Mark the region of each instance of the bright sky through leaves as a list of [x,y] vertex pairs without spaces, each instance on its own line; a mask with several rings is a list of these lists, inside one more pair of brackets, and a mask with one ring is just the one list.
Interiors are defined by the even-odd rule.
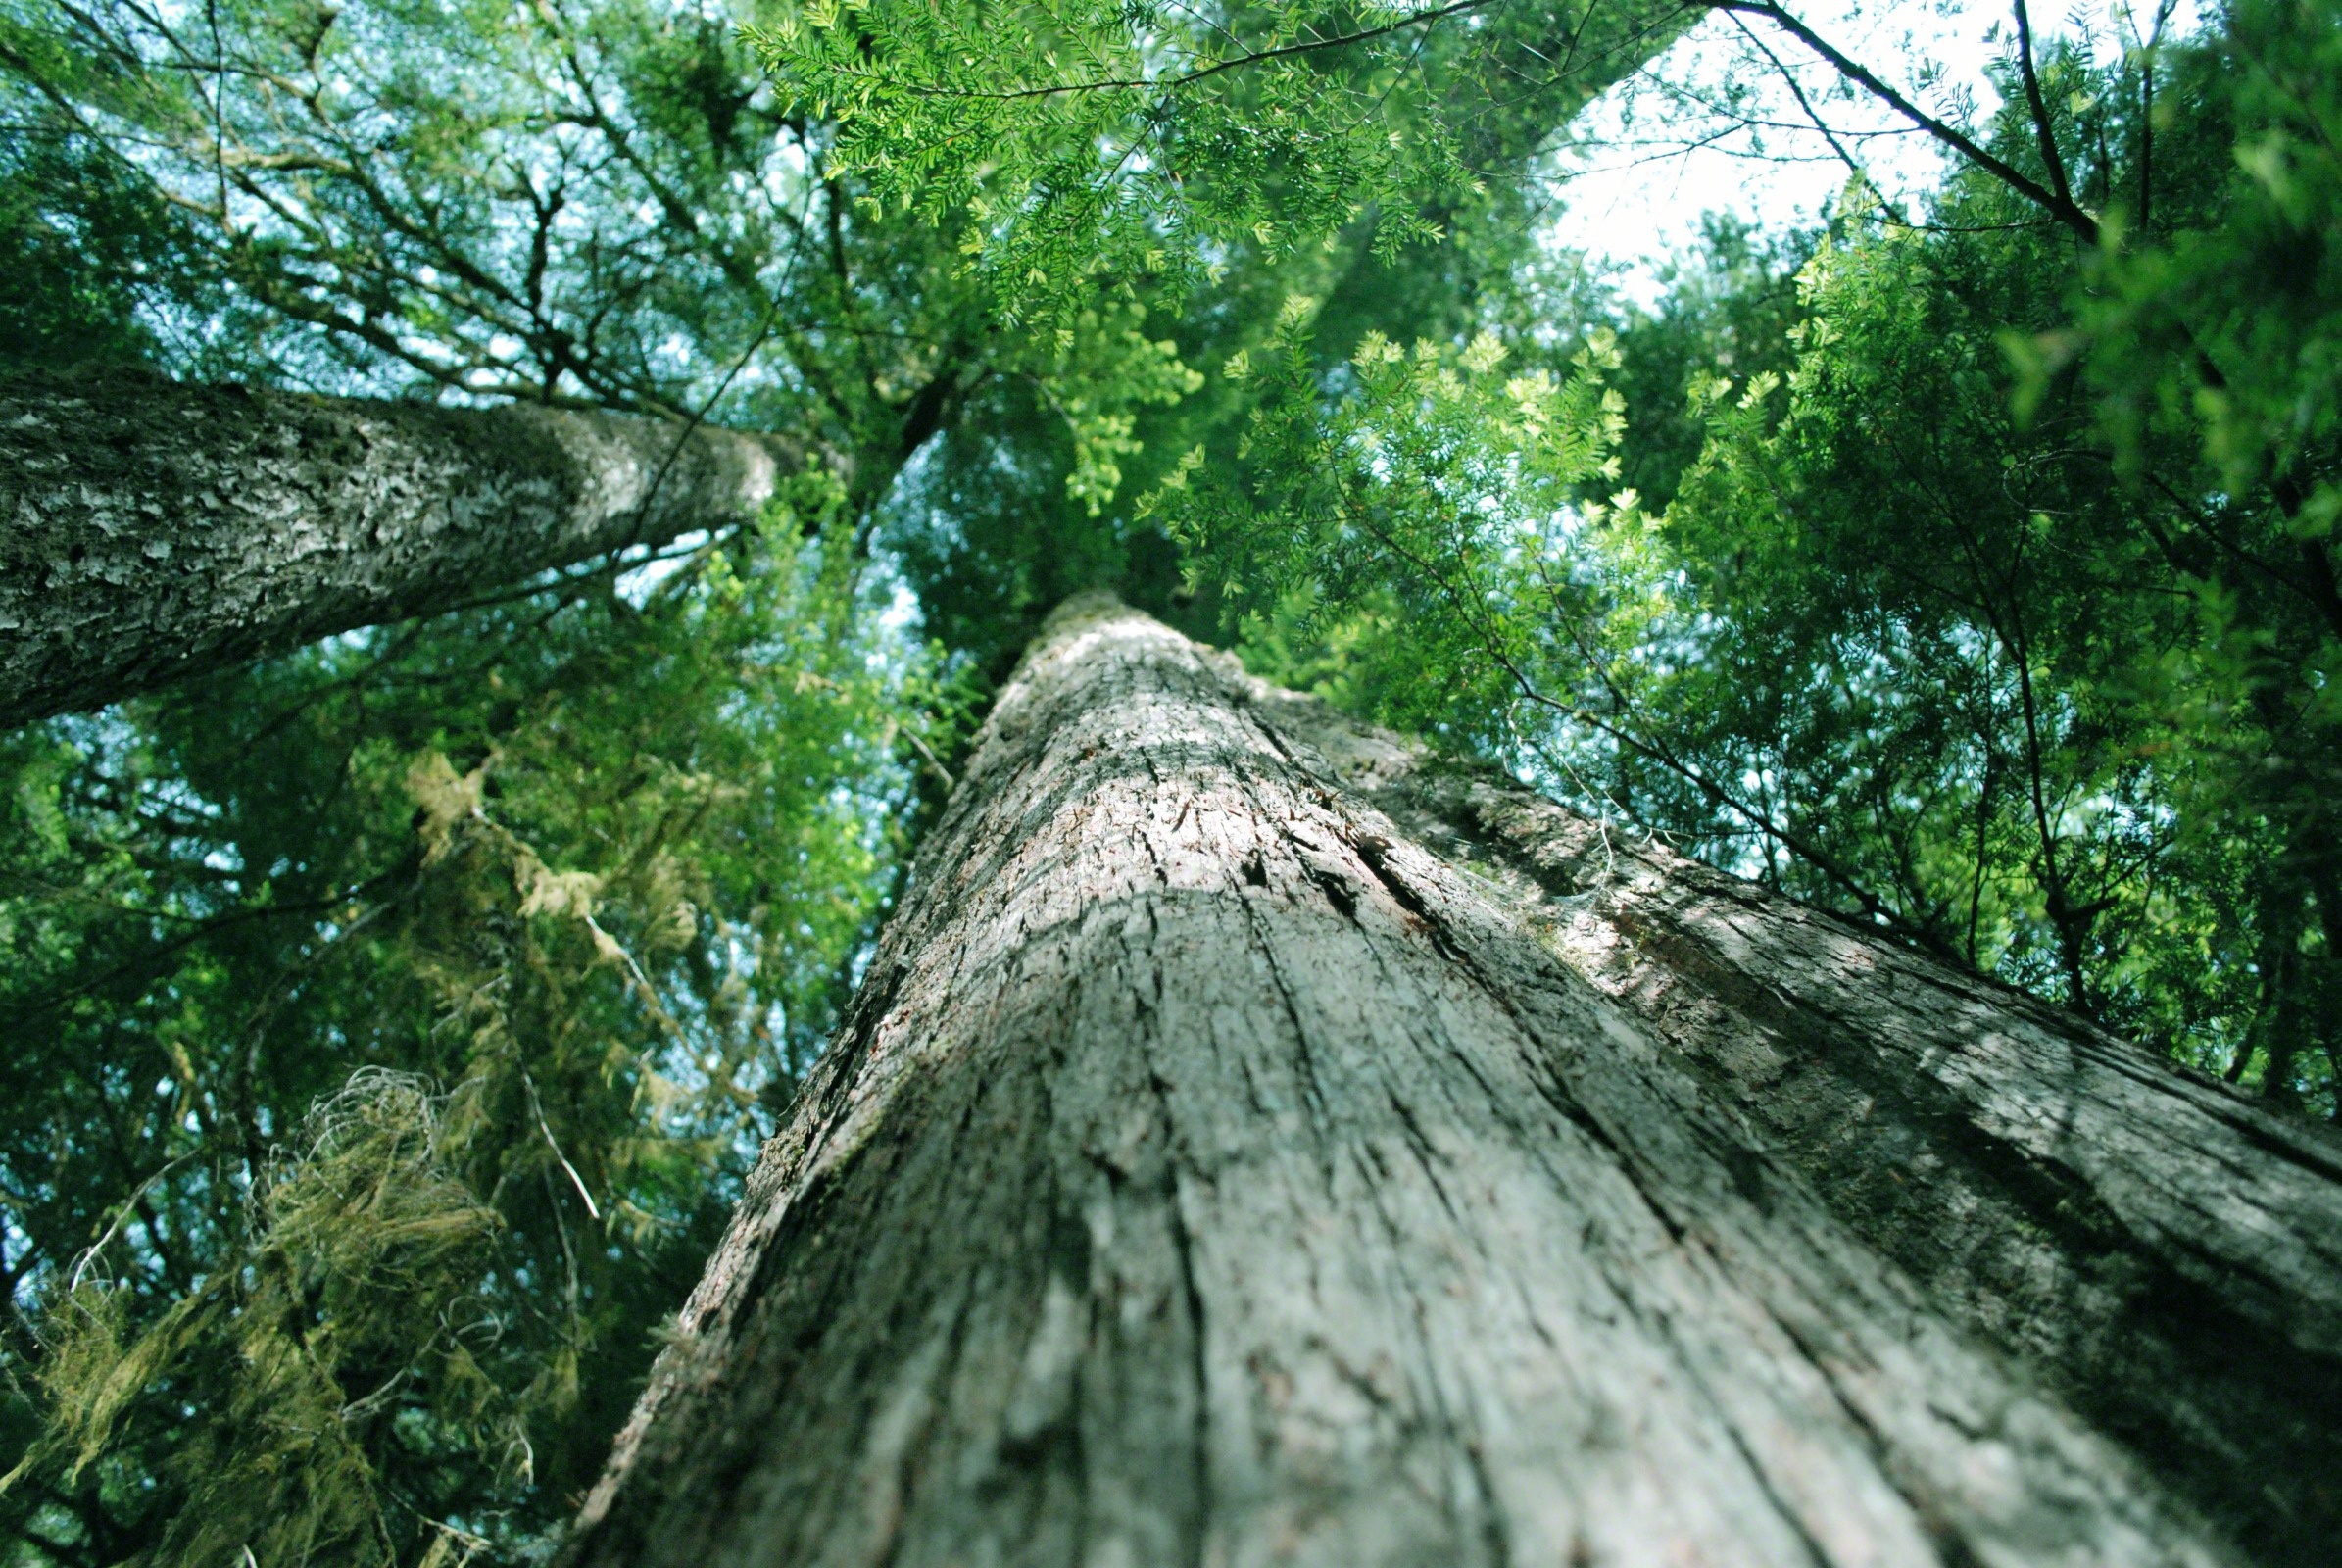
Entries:
[[[1816,223],[1846,183],[1850,171],[1782,82],[1776,62],[1794,71],[1807,102],[1886,195],[1906,205],[1941,181],[1946,168],[1940,147],[1881,104],[1851,93],[1828,68],[1761,19],[1719,11],[1592,105],[1572,126],[1579,152],[1565,157],[1564,212],[1549,232],[1552,245],[1582,253],[1592,269],[1615,269],[1628,295],[1647,308],[1665,291],[1661,273],[1671,260],[1697,250],[1703,215],[1727,213],[1774,233]],[[2008,56],[2011,8],[2000,0],[1812,0],[1792,11],[1819,34],[1876,71],[1929,111],[1966,125],[1984,122],[1999,102],[1991,68]],[[2100,61],[2117,59],[2138,31],[2154,32],[2154,0],[2085,0],[2061,13],[2044,4],[2033,21],[2036,33],[2090,39]],[[2163,26],[2167,40],[2187,36],[2202,24],[2195,0],[2176,0]]]

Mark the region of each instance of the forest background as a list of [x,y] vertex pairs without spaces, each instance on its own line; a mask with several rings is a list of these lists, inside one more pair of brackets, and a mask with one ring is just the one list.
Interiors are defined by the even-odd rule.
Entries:
[[[1652,836],[2028,990],[2304,1116],[2334,1116],[2342,1038],[2342,601],[2335,575],[2342,42],[2330,5],[2250,0],[2221,11],[1958,19],[1990,63],[1979,92],[1872,29],[1864,53],[1777,4],[720,6],[9,0],[0,7],[0,362],[43,396],[150,376],[460,405],[520,400],[786,433],[811,454],[754,524],[623,552],[0,739],[0,1282],[7,1287],[0,1530],[21,1564],[536,1561],[550,1546],[846,994],[986,699],[1050,605],[1097,584],[1242,654],[1252,669],[1511,772],[1635,840]],[[1584,162],[1653,168],[1691,145],[1837,169],[1828,211],[1782,230],[1722,220],[1639,285],[1556,238]]]

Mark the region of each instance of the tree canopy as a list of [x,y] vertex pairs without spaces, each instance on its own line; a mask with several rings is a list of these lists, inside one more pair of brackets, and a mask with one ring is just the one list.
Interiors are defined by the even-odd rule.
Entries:
[[[810,455],[757,523],[480,589],[471,604],[0,737],[1,1275],[8,1284],[0,1530],[24,1564],[512,1563],[540,1558],[593,1471],[755,1155],[827,1034],[972,720],[1053,602],[1097,585],[1235,647],[1252,668],[1511,773],[1635,841],[1656,839],[2039,995],[2306,1117],[2342,1113],[2342,610],[2332,539],[2342,501],[2342,37],[2318,0],[2251,0],[2043,32],[2017,4],[1982,106],[1936,92],[1911,61],[1860,57],[1789,4],[1576,0],[1187,5],[1146,0],[806,3],[0,0],[0,372],[118,372],[464,405],[527,400],[790,434]],[[1685,142],[1735,129],[1845,163],[1845,187],[1817,226],[1771,233],[1721,217],[1643,300],[1551,241],[1577,112],[1694,26],[1730,24],[1741,94],[1674,109]],[[1892,195],[1845,117],[1860,109],[1935,149],[1927,189]]]

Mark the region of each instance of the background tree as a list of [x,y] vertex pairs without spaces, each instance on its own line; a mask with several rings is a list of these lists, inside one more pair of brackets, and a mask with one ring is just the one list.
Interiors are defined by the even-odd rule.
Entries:
[[181,386],[145,373],[18,374],[0,386],[0,454],[8,467],[0,501],[13,522],[0,536],[1,722],[99,707],[186,676],[295,649],[318,637],[460,607],[489,590],[598,558],[663,548],[683,534],[737,530],[820,458],[793,444],[713,427],[543,407],[450,409]]

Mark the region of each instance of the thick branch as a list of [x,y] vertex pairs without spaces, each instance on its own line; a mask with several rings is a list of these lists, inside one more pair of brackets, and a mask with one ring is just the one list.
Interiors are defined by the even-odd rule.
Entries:
[[1854,59],[1834,47],[1774,0],[1708,0],[1717,9],[1769,19],[1848,78],[1922,131],[2035,203],[2090,245],[2098,242],[2097,220],[2071,199],[2045,186],[1990,152],[1956,126],[1928,113]]
[[2056,140],[2054,122],[2050,114],[2036,70],[2030,22],[2025,0],[2013,0],[2018,40],[2021,74],[2039,148],[2056,195],[2067,207],[2074,206],[2063,159]]

